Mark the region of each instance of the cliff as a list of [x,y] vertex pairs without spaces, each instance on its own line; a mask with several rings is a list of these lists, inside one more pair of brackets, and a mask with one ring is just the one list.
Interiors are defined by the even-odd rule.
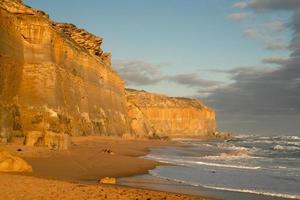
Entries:
[[150,136],[156,135],[161,137],[164,136],[172,137],[183,136],[214,136],[216,128],[215,113],[212,109],[206,106],[198,100],[194,99],[170,97],[164,95],[160,95],[137,90],[127,89],[126,91],[126,95],[128,107],[128,114],[130,121],[130,125],[133,133],[137,135],[146,135]]
[[68,136],[80,136],[93,134],[115,136],[122,136],[126,135],[143,137],[166,136],[202,136],[211,135],[215,130],[215,114],[213,110],[207,107],[197,100],[180,98],[175,98],[133,90],[127,90],[125,95],[124,83],[118,74],[111,67],[111,53],[103,52],[101,46],[103,39],[73,25],[68,23],[60,23],[51,21],[46,13],[30,8],[18,0],[0,0],[0,7],[0,140],[6,142],[13,137],[25,136],[25,144],[33,146],[38,145],[46,145],[51,148],[67,149],[70,142]]
[[[72,25],[52,22],[44,12],[33,9],[16,0],[0,0],[0,7],[0,135],[0,140],[8,140],[13,136],[30,136],[26,141],[33,145],[40,142],[47,144],[47,138],[55,138],[61,140],[66,137],[60,135],[87,135],[92,134],[115,135],[119,136],[128,132],[126,99],[124,93],[124,82],[116,72],[112,70],[109,53],[103,53],[100,47],[102,39]],[[48,146],[62,145],[54,142]]]

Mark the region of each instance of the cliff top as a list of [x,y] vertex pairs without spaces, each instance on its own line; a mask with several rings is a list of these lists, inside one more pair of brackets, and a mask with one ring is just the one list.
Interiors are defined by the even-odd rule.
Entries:
[[70,38],[74,40],[77,44],[86,49],[93,55],[95,55],[101,57],[101,56],[103,53],[102,49],[100,47],[102,43],[103,39],[90,33],[84,29],[79,28],[74,25],[75,24],[68,23],[64,23],[54,22],[53,25]]
[[16,14],[20,14],[35,15],[39,15],[44,17],[49,18],[48,14],[45,13],[45,12],[35,9],[31,8],[31,7],[26,5],[22,3],[22,0],[1,0],[0,2],[0,6],[1,8],[6,10],[11,13]]
[[62,34],[69,40],[78,47],[82,48],[92,55],[99,59],[106,67],[111,67],[111,55],[108,51],[104,53],[100,46],[101,46],[103,40],[101,37],[93,35],[93,34],[85,30],[86,29],[79,28],[73,24],[69,23],[54,22],[50,19],[48,14],[43,11],[38,10],[26,5],[20,0],[0,0],[0,8],[4,9],[10,13],[17,15],[22,14],[26,15],[30,15],[42,17],[47,19],[54,29],[55,29]]
[[202,110],[206,109],[211,110],[213,110],[205,105],[200,101],[201,100],[182,97],[169,97],[165,95],[162,94],[150,93],[143,90],[138,90],[126,88],[126,94],[128,101],[135,102],[145,107],[176,107],[181,108],[186,107],[190,107]]

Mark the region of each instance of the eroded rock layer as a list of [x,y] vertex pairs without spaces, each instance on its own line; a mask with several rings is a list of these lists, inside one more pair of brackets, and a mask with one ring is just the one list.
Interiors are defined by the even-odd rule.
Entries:
[[30,8],[15,0],[0,0],[0,128],[0,140],[6,140],[13,136],[22,136],[34,131],[52,135],[57,134],[80,135],[96,134],[111,135],[121,135],[128,132],[127,112],[123,80],[112,69],[110,65],[110,54],[102,52],[100,45],[103,40],[71,25],[61,24],[56,24],[49,19],[47,14]]
[[126,94],[131,128],[134,133],[138,135],[142,133],[151,136],[155,135],[175,137],[180,136],[214,136],[216,127],[215,116],[215,112],[210,108],[206,106],[198,100],[194,99],[182,98],[168,97],[164,95],[160,95],[137,90],[127,89]]
[[100,46],[102,43],[102,38],[101,38],[90,33],[83,29],[80,29],[75,26],[75,25],[68,23],[53,23],[54,27],[55,26],[69,37],[71,38],[77,43],[84,48],[90,51],[90,53],[95,54],[93,55],[101,56],[103,52]]

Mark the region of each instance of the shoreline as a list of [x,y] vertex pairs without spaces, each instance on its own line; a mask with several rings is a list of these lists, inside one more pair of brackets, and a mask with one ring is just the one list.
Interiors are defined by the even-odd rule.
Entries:
[[[219,199],[230,200],[234,199],[253,200],[259,199],[264,200],[275,199],[282,200],[286,198],[277,198],[269,196],[218,190],[205,188],[200,186],[193,186],[162,178],[157,177],[150,174],[149,170],[159,167],[165,167],[173,165],[141,158],[150,152],[152,148],[177,147],[185,147],[190,145],[182,144],[175,140],[124,139],[120,138],[93,136],[88,136],[84,137],[73,137],[71,148],[66,151],[54,151],[44,147],[30,147],[22,145],[21,139],[1,147],[10,152],[23,158],[33,166],[33,173],[0,173],[0,198],[9,199],[26,199],[28,194],[28,199],[51,199],[55,193],[55,199],[68,199],[64,193],[69,194],[70,199],[95,199],[93,194],[97,194],[97,199],[105,199],[105,194],[108,199],[136,199],[137,195],[141,199],[153,198],[158,199],[205,199],[210,200]],[[100,184],[97,180],[104,177],[113,177],[117,179],[116,185]],[[39,190],[46,198],[37,196],[28,192],[34,193],[34,190]],[[64,192],[60,192],[55,185],[59,185]],[[111,192],[118,194],[118,196],[109,196]],[[111,154],[102,152],[104,150],[110,150]],[[24,182],[29,185],[29,188],[24,188]],[[75,190],[78,196],[71,195]],[[130,196],[124,196],[125,193],[130,193]],[[6,196],[9,194],[15,194],[15,196]],[[9,187],[11,185],[17,186],[13,188]],[[20,151],[15,151],[18,149],[23,149]],[[47,187],[51,187],[48,192]],[[20,194],[24,196],[17,196]]]
[[[150,174],[149,170],[159,167],[166,167],[173,164],[164,163],[145,159],[140,157],[147,155],[152,148],[177,147],[185,147],[190,145],[182,144],[175,140],[124,139],[120,138],[93,136],[88,136],[84,137],[73,137],[71,148],[66,151],[54,151],[44,147],[31,147],[23,146],[21,142],[17,140],[12,143],[1,147],[10,152],[23,158],[33,166],[33,173],[0,173],[0,198],[9,199],[26,199],[28,194],[28,199],[50,199],[54,193],[56,199],[68,199],[64,193],[78,193],[78,197],[70,194],[71,199],[95,199],[92,194],[97,194],[98,199],[105,199],[105,194],[108,199],[134,199],[138,196],[142,199],[152,198],[157,199],[201,199],[213,200],[217,199],[230,200],[234,199],[253,200],[259,199],[263,200],[276,199],[281,200],[286,199],[260,195],[211,189],[205,188],[201,186],[193,186],[167,179],[157,177]],[[97,180],[106,177],[114,177],[117,181],[116,185],[104,184],[100,184]],[[47,198],[36,196],[26,191],[40,190]],[[24,188],[21,182],[26,182],[30,188]],[[64,192],[60,192],[55,185],[59,185]],[[111,192],[118,194],[118,196],[109,196]],[[104,150],[110,150],[111,154],[102,152]],[[124,196],[124,193],[130,193],[130,196]],[[12,188],[8,185],[14,185],[17,187]],[[9,194],[15,194],[15,196],[6,196]],[[22,193],[24,196],[17,196]],[[20,151],[15,151],[18,149],[23,149]],[[49,191],[45,188],[50,187]]]
[[[249,200],[258,200],[256,199],[265,200],[281,200],[296,199],[292,196],[281,194],[271,193],[267,194],[262,192],[254,192],[247,190],[232,190],[225,188],[215,188],[199,184],[195,185],[191,185],[185,182],[174,179],[174,180],[156,175],[150,172],[150,173],[143,175],[139,175],[131,177],[120,178],[120,185],[128,185],[134,187],[142,188],[153,189],[160,191],[176,192],[180,191],[181,194],[198,195],[226,200],[238,199]],[[157,166],[159,168],[172,168],[172,164],[168,165]]]
[[[169,140],[125,139],[108,137],[92,136],[84,137],[72,137],[72,145],[70,149],[66,151],[56,151],[50,150],[44,147],[30,147],[24,146],[17,140],[10,144],[3,146],[4,149],[12,153],[25,159],[33,168],[33,173],[0,173],[0,198],[2,195],[6,199],[43,199],[27,191],[34,190],[41,190],[48,199],[54,193],[57,199],[65,199],[65,193],[71,193],[73,190],[78,192],[78,197],[73,196],[71,199],[80,199],[85,198],[89,199],[93,193],[99,195],[106,194],[107,199],[112,199],[116,198],[123,199],[135,199],[136,195],[140,197],[139,199],[155,198],[162,199],[214,199],[199,196],[174,193],[163,191],[156,191],[149,188],[143,189],[134,188],[118,184],[114,185],[101,184],[97,183],[97,180],[104,177],[112,177],[117,178],[132,177],[140,175],[148,174],[148,170],[154,169],[157,166],[161,166],[166,164],[155,161],[148,160],[140,158],[150,152],[150,148],[173,146],[185,146],[175,141]],[[112,192],[120,195],[117,197],[109,197],[110,193],[109,190],[115,190]],[[55,185],[62,187],[65,192],[58,192]],[[130,196],[122,196],[123,192],[130,193]],[[93,191],[89,195],[84,190]],[[112,153],[102,152],[109,149]],[[45,186],[50,187],[49,192]],[[12,188],[8,185],[16,185]],[[24,196],[17,196],[22,193]],[[21,152],[16,150],[21,148]],[[26,183],[27,187],[22,182]]]
[[290,200],[295,198],[288,198],[269,195],[244,192],[233,191],[212,189],[213,188],[208,188],[201,186],[197,186],[189,185],[185,183],[172,180],[151,175],[152,174],[147,174],[143,175],[139,175],[130,177],[118,178],[120,186],[129,186],[133,188],[148,189],[156,191],[165,192],[178,193],[187,195],[202,196],[212,199],[233,200]]

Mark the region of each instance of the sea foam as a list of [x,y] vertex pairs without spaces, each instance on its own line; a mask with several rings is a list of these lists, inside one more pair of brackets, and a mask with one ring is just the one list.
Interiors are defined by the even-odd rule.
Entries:
[[294,146],[288,146],[276,145],[272,148],[275,150],[290,151],[295,151],[300,150],[300,147]]

